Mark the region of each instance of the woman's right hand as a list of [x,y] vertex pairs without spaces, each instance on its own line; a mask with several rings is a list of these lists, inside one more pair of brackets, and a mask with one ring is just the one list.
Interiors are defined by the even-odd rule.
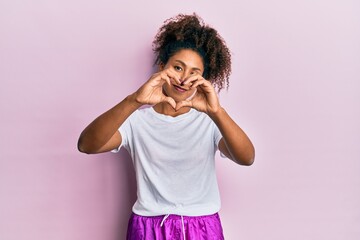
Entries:
[[145,104],[154,105],[161,102],[166,102],[170,104],[175,110],[176,107],[176,103],[174,99],[165,95],[163,91],[163,84],[167,84],[171,85],[171,81],[175,81],[178,84],[180,84],[180,80],[178,75],[172,68],[167,68],[163,70],[152,75],[148,81],[138,89],[135,93],[135,98],[137,102],[141,104]]

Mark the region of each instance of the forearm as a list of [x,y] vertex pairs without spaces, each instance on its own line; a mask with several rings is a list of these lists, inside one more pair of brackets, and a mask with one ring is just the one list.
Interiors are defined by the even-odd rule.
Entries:
[[233,160],[239,164],[244,165],[250,165],[254,162],[255,152],[254,147],[250,140],[246,134],[233,120],[227,113],[224,108],[219,108],[219,110],[214,113],[210,114],[209,115],[218,127],[223,137],[226,147],[231,158]]
[[129,116],[137,109],[142,105],[136,101],[134,93],[127,97],[118,104],[98,117],[85,128],[81,134],[78,141],[78,147],[79,151],[89,153],[95,153],[111,139],[114,135],[118,129]]

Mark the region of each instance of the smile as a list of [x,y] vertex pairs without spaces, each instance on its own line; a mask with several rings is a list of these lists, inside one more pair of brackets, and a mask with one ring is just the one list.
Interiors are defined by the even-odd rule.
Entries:
[[176,85],[173,85],[175,89],[179,92],[185,92],[189,90]]

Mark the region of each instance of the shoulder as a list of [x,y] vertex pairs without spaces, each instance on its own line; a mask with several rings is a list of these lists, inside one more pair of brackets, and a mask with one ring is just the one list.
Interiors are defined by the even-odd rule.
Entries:
[[202,122],[206,122],[212,124],[216,124],[213,121],[206,113],[198,111],[194,109],[193,108],[191,115],[192,113],[192,118],[195,119],[196,119]]
[[151,115],[151,109],[149,108],[142,108],[135,110],[128,118],[128,120],[133,121],[143,118],[145,118],[150,115]]

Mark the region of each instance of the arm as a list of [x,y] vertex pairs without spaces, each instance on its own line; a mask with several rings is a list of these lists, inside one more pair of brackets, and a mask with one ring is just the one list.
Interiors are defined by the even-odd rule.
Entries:
[[196,95],[192,100],[183,101],[177,105],[176,109],[186,106],[189,106],[206,113],[212,119],[219,129],[223,137],[219,143],[219,150],[226,156],[235,162],[241,165],[250,165],[254,162],[255,154],[254,147],[250,140],[243,130],[239,127],[220,105],[218,98],[213,87],[210,82],[205,80],[202,76],[198,75],[192,77],[185,81],[185,84],[192,82],[192,88],[197,88],[198,90]]
[[175,108],[176,104],[173,99],[164,95],[162,89],[163,84],[170,84],[170,78],[177,82],[180,82],[179,78],[173,70],[169,69],[166,69],[155,74],[141,87],[134,93],[127,97],[118,104],[98,117],[85,128],[81,134],[78,141],[78,149],[80,152],[89,153],[89,154],[110,151],[119,147],[121,143],[122,139],[118,129],[131,114],[137,109],[143,105],[148,104],[155,104],[161,102],[167,102]]
[[110,151],[120,146],[121,142],[121,135],[117,130],[128,117],[137,109],[142,105],[136,101],[134,94],[132,94],[125,98],[125,99],[115,106],[98,117],[84,129],[79,138],[78,143],[78,151],[89,154]]
[[223,137],[219,143],[219,150],[226,156],[235,162],[239,164],[248,166],[252,165],[254,161],[255,153],[254,147],[250,140],[243,130],[239,127],[227,113],[223,108],[219,108],[219,110],[210,114],[209,115],[218,127]]

